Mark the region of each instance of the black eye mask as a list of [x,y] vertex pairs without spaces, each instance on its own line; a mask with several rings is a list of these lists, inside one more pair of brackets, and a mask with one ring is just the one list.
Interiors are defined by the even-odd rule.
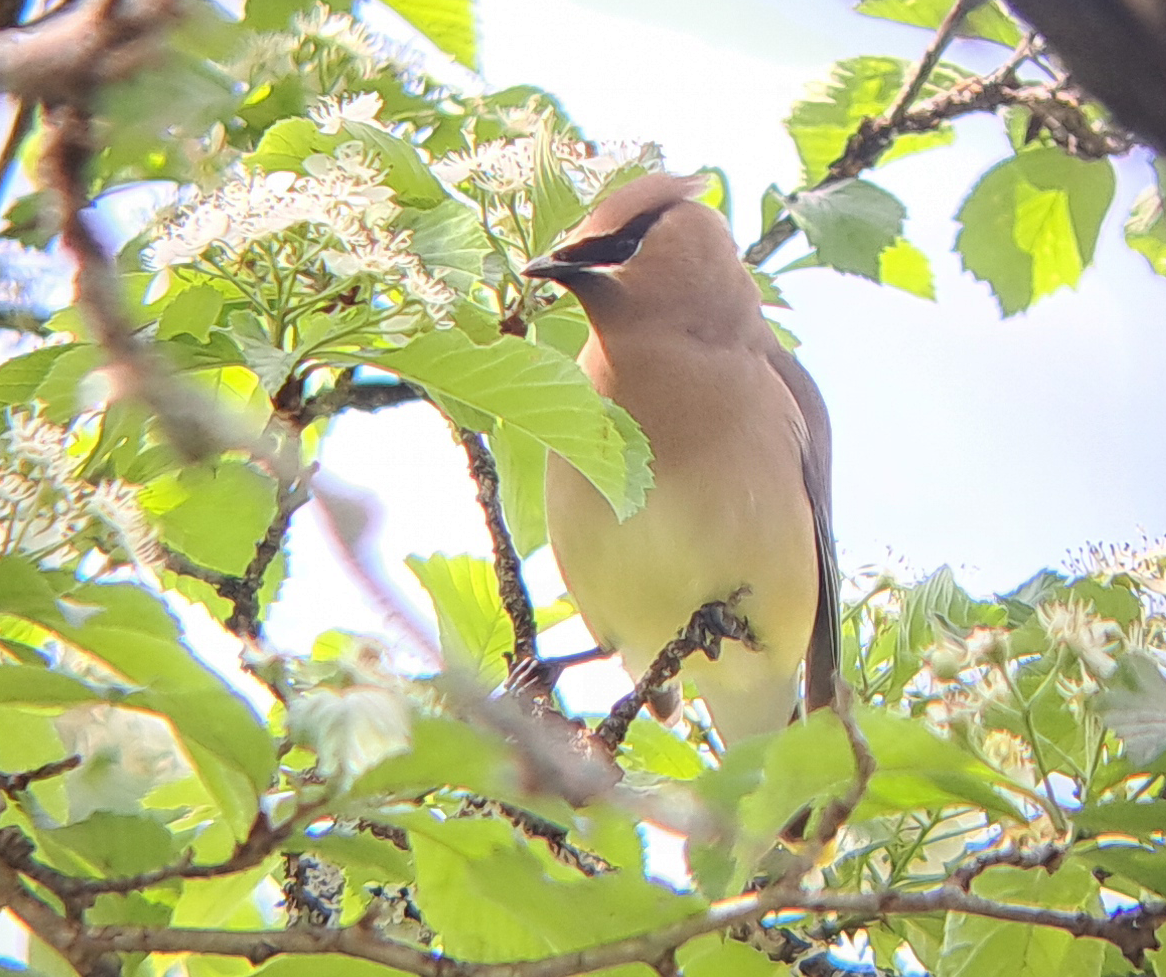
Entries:
[[637,252],[647,232],[660,218],[665,210],[661,209],[641,214],[613,234],[588,239],[554,252],[553,258],[557,261],[579,266],[610,265],[623,264]]

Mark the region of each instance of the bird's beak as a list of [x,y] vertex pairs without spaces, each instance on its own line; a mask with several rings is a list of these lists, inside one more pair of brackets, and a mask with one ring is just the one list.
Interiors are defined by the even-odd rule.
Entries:
[[548,279],[563,283],[575,277],[581,272],[589,271],[592,266],[582,262],[575,262],[559,260],[552,255],[546,255],[534,259],[522,269],[521,274],[526,277]]

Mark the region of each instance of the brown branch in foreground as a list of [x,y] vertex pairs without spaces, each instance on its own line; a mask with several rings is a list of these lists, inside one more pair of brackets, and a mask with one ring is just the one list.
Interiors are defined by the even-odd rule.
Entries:
[[956,870],[947,880],[950,885],[956,886],[964,891],[969,891],[973,880],[990,868],[998,866],[1010,866],[1025,869],[1045,868],[1049,873],[1056,872],[1067,853],[1067,848],[1062,845],[1049,843],[1030,850],[1006,849],[984,853],[978,856],[971,862]]
[[885,115],[889,127],[893,130],[901,124],[903,117],[918,96],[967,13],[980,4],[983,0],[957,0],[937,29],[923,56],[916,65],[901,91]]
[[34,769],[12,774],[0,773],[0,793],[14,798],[16,794],[25,791],[32,782],[53,778],[77,767],[81,764],[82,758],[78,755],[71,755],[60,760],[47,763]]
[[165,32],[177,21],[184,5],[182,0],[86,0],[50,13],[29,25],[7,29],[0,33],[0,89],[32,102],[84,104],[102,84],[125,78],[145,63],[158,57]]
[[754,640],[747,622],[735,616],[736,603],[748,592],[744,588],[730,596],[727,601],[712,602],[701,607],[692,616],[683,630],[659,652],[649,668],[637,682],[633,691],[617,701],[592,735],[610,752],[614,753],[626,735],[629,725],[653,693],[679,674],[684,659],[697,651],[704,651],[712,661],[720,656],[720,642],[727,637],[750,645]]
[[709,910],[653,932],[586,949],[540,959],[488,964],[436,956],[402,943],[379,938],[360,927],[246,931],[116,926],[88,928],[59,916],[36,898],[10,869],[0,868],[0,904],[6,903],[46,941],[70,957],[116,952],[200,953],[243,957],[255,965],[282,953],[338,953],[387,965],[423,977],[565,977],[628,963],[654,964],[687,940],[782,909],[802,909],[810,912],[873,917],[958,912],[1006,922],[1052,927],[1078,937],[1097,938],[1111,943],[1136,965],[1141,967],[1145,951],[1159,947],[1154,931],[1166,918],[1166,904],[1143,907],[1137,911],[1111,917],[995,902],[946,886],[922,892],[890,892],[863,894],[807,892],[787,887],[716,903]]
[[503,606],[513,625],[515,636],[511,667],[536,658],[536,627],[530,598],[521,574],[521,563],[505,524],[499,492],[499,480],[495,462],[481,435],[465,427],[458,430],[458,437],[467,455],[470,473],[477,487],[477,500],[483,511],[493,546],[495,571]]

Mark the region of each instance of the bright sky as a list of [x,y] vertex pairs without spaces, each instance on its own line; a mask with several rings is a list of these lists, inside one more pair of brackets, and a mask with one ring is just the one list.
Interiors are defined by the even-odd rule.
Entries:
[[[1159,309],[1166,287],[1120,239],[1131,197],[1150,179],[1143,158],[1120,162],[1118,200],[1102,234],[1096,263],[1078,288],[1041,301],[1033,312],[1002,322],[986,287],[962,273],[952,247],[958,202],[980,173],[1009,153],[997,120],[977,117],[960,123],[956,145],[894,163],[873,175],[909,207],[908,237],[931,256],[940,299],[935,304],[824,269],[786,275],[781,283],[794,309],[782,321],[804,341],[799,353],[822,388],[834,422],[836,528],[845,568],[886,561],[888,548],[921,574],[949,562],[965,585],[977,593],[1006,590],[1090,540],[1118,541],[1166,532],[1166,441],[1157,429],[1158,391],[1166,363]],[[714,13],[698,0],[541,0],[481,0],[483,73],[492,88],[532,82],[554,93],[590,138],[656,140],[676,173],[713,164],[730,176],[739,243],[747,244],[759,231],[755,200],[771,180],[788,191],[797,184],[797,159],[780,123],[808,83],[825,78],[830,62],[866,52],[916,58],[928,33],[859,16],[842,0],[812,3],[724,0]],[[386,500],[379,552],[387,573],[425,605],[401,559],[410,552],[488,553],[488,542],[461,456],[432,412],[416,404],[370,416],[351,413],[335,421],[323,453],[326,469]],[[306,649],[314,632],[329,626],[377,630],[379,618],[352,583],[331,569],[310,511],[298,517],[292,539],[293,576],[269,632],[278,645]],[[951,55],[975,68],[991,68],[1004,52],[987,42],[957,42]],[[536,597],[550,599],[559,586],[545,551],[527,569]],[[576,632],[566,642],[580,648],[586,637]]]

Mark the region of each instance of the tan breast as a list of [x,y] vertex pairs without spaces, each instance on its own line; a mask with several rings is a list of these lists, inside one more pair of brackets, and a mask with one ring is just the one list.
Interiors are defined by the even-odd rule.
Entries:
[[784,726],[793,708],[796,670],[806,651],[817,602],[817,572],[812,516],[803,484],[799,440],[800,414],[791,395],[760,351],[746,356],[741,349],[714,347],[683,335],[648,342],[629,336],[605,348],[593,336],[580,361],[599,391],[626,408],[641,425],[653,446],[656,481],[644,509],[620,525],[606,502],[579,473],[554,456],[548,465],[547,496],[550,538],[566,582],[598,644],[620,650],[636,677],[701,604],[724,598],[744,584],[753,590],[741,607],[766,649],[756,654],[730,642],[720,663],[690,658],[683,676],[694,678],[727,739]]

